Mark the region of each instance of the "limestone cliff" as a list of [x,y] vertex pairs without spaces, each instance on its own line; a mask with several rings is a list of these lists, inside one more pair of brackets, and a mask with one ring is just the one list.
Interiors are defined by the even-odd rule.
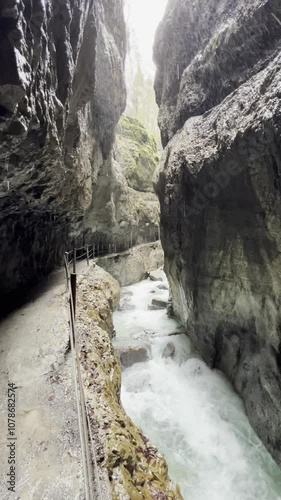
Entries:
[[0,161],[1,165],[0,216],[1,232],[0,283],[0,294],[14,290],[60,262],[64,247],[68,248],[71,240],[77,240],[87,229],[81,222],[84,216],[93,210],[93,198],[100,181],[100,173],[110,165],[116,125],[125,106],[124,63],[126,42],[121,0],[2,0],[0,7]]
[[159,203],[153,188],[153,177],[159,160],[157,154],[157,146],[154,138],[139,121],[123,115],[118,125],[113,156],[106,163],[100,173],[98,184],[96,188],[91,210],[85,219],[84,226],[88,228],[86,237],[89,241],[94,240],[101,242],[105,247],[115,242],[119,247],[127,248],[131,243],[138,244],[158,239],[159,229]]
[[110,487],[108,497],[104,491],[103,498],[111,498],[115,500],[139,500],[144,499],[181,500],[182,497],[177,486],[169,480],[167,465],[163,457],[127,416],[120,402],[121,371],[118,359],[111,344],[110,337],[113,328],[112,317],[112,310],[117,305],[119,297],[119,285],[107,272],[96,266],[80,279],[78,287],[77,320],[77,331],[79,338],[86,402],[90,418],[92,432],[96,447],[97,462],[99,474],[104,488],[107,481]]
[[154,192],[152,183],[155,171],[159,161],[157,153],[157,147],[155,139],[151,133],[144,127],[140,121],[132,117],[123,115],[118,125],[117,134],[117,159],[121,165],[125,176],[128,182],[129,187],[140,192]]
[[281,291],[281,194],[280,176],[281,172],[281,6],[279,0],[221,0],[185,2],[170,0],[164,19],[158,31],[155,48],[155,58],[158,66],[155,86],[160,112],[159,120],[163,142],[166,147],[157,183],[157,191],[160,199],[162,240],[165,253],[165,267],[171,286],[174,308],[186,327],[193,342],[209,365],[222,370],[227,374],[245,401],[246,410],[252,424],[277,461],[281,464],[281,399],[281,317],[280,313]]

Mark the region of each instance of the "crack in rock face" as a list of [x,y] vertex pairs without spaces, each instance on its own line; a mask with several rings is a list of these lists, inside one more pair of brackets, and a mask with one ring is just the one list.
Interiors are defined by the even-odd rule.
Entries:
[[281,30],[276,18],[281,20],[281,7],[278,1],[251,0],[246,4],[240,0],[196,1],[192,3],[171,0],[157,34],[155,48],[157,71],[155,86],[160,112],[159,122],[165,151],[158,174],[156,186],[161,206],[161,233],[165,256],[165,271],[169,279],[173,303],[173,310],[187,328],[193,342],[209,366],[221,369],[230,378],[239,394],[243,397],[250,422],[279,464],[281,464],[280,441],[281,405],[280,401],[281,369],[280,302],[281,298],[280,221],[281,199],[280,193],[281,151],[281,51]]

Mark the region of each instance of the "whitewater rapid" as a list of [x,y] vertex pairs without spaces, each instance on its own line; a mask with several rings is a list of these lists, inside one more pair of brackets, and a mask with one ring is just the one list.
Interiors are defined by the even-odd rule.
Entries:
[[[160,282],[146,280],[122,290],[132,309],[114,312],[114,322],[117,335],[116,342],[130,342],[148,335],[148,342],[151,359],[144,363],[138,363],[123,371],[121,397],[124,408],[131,418],[163,453],[167,461],[171,478],[180,485],[183,497],[188,500],[281,500],[281,471],[251,427],[245,413],[243,403],[221,372],[210,370],[203,361],[191,353],[190,343],[186,335],[168,336],[171,332],[181,331],[176,321],[168,317],[165,310],[147,310],[153,298],[168,299],[168,291],[159,289]],[[175,349],[174,358],[162,359],[163,350],[168,342],[173,342]],[[161,273],[162,279],[166,282],[165,274]]]

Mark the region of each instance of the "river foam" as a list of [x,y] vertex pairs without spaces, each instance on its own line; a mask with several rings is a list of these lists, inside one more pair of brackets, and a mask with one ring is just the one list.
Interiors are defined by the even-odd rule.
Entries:
[[[184,498],[191,500],[281,500],[281,472],[249,424],[242,401],[236,394],[231,385],[220,372],[208,368],[204,362],[192,354],[188,338],[184,335],[168,337],[169,333],[179,331],[179,325],[173,320],[167,317],[166,311],[149,311],[148,307],[153,297],[167,298],[167,292],[157,289],[158,283],[147,280],[125,289],[133,293],[129,300],[136,309],[128,311],[116,311],[114,317],[117,339],[124,338],[128,340],[134,338],[144,331],[156,332],[149,337],[151,356],[151,360],[145,363],[139,363],[123,371],[121,399],[126,411],[133,420],[164,454],[169,466],[170,475],[180,486]],[[162,359],[162,352],[168,342],[173,342],[176,350],[174,359]]]

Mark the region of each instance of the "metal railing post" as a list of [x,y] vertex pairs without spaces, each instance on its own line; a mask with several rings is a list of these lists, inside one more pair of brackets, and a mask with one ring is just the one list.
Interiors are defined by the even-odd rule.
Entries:
[[69,252],[65,252],[65,260],[64,258],[65,264],[66,277],[67,285],[67,291],[69,288],[69,269],[68,265],[69,261]]
[[73,250],[73,273],[76,274],[76,253],[77,251],[75,247]]
[[86,245],[86,252],[87,264],[89,267],[89,245]]
[[70,280],[71,285],[71,289],[73,304],[73,308],[74,318],[75,320],[76,308],[76,293],[77,281],[77,277],[76,273],[71,273]]

